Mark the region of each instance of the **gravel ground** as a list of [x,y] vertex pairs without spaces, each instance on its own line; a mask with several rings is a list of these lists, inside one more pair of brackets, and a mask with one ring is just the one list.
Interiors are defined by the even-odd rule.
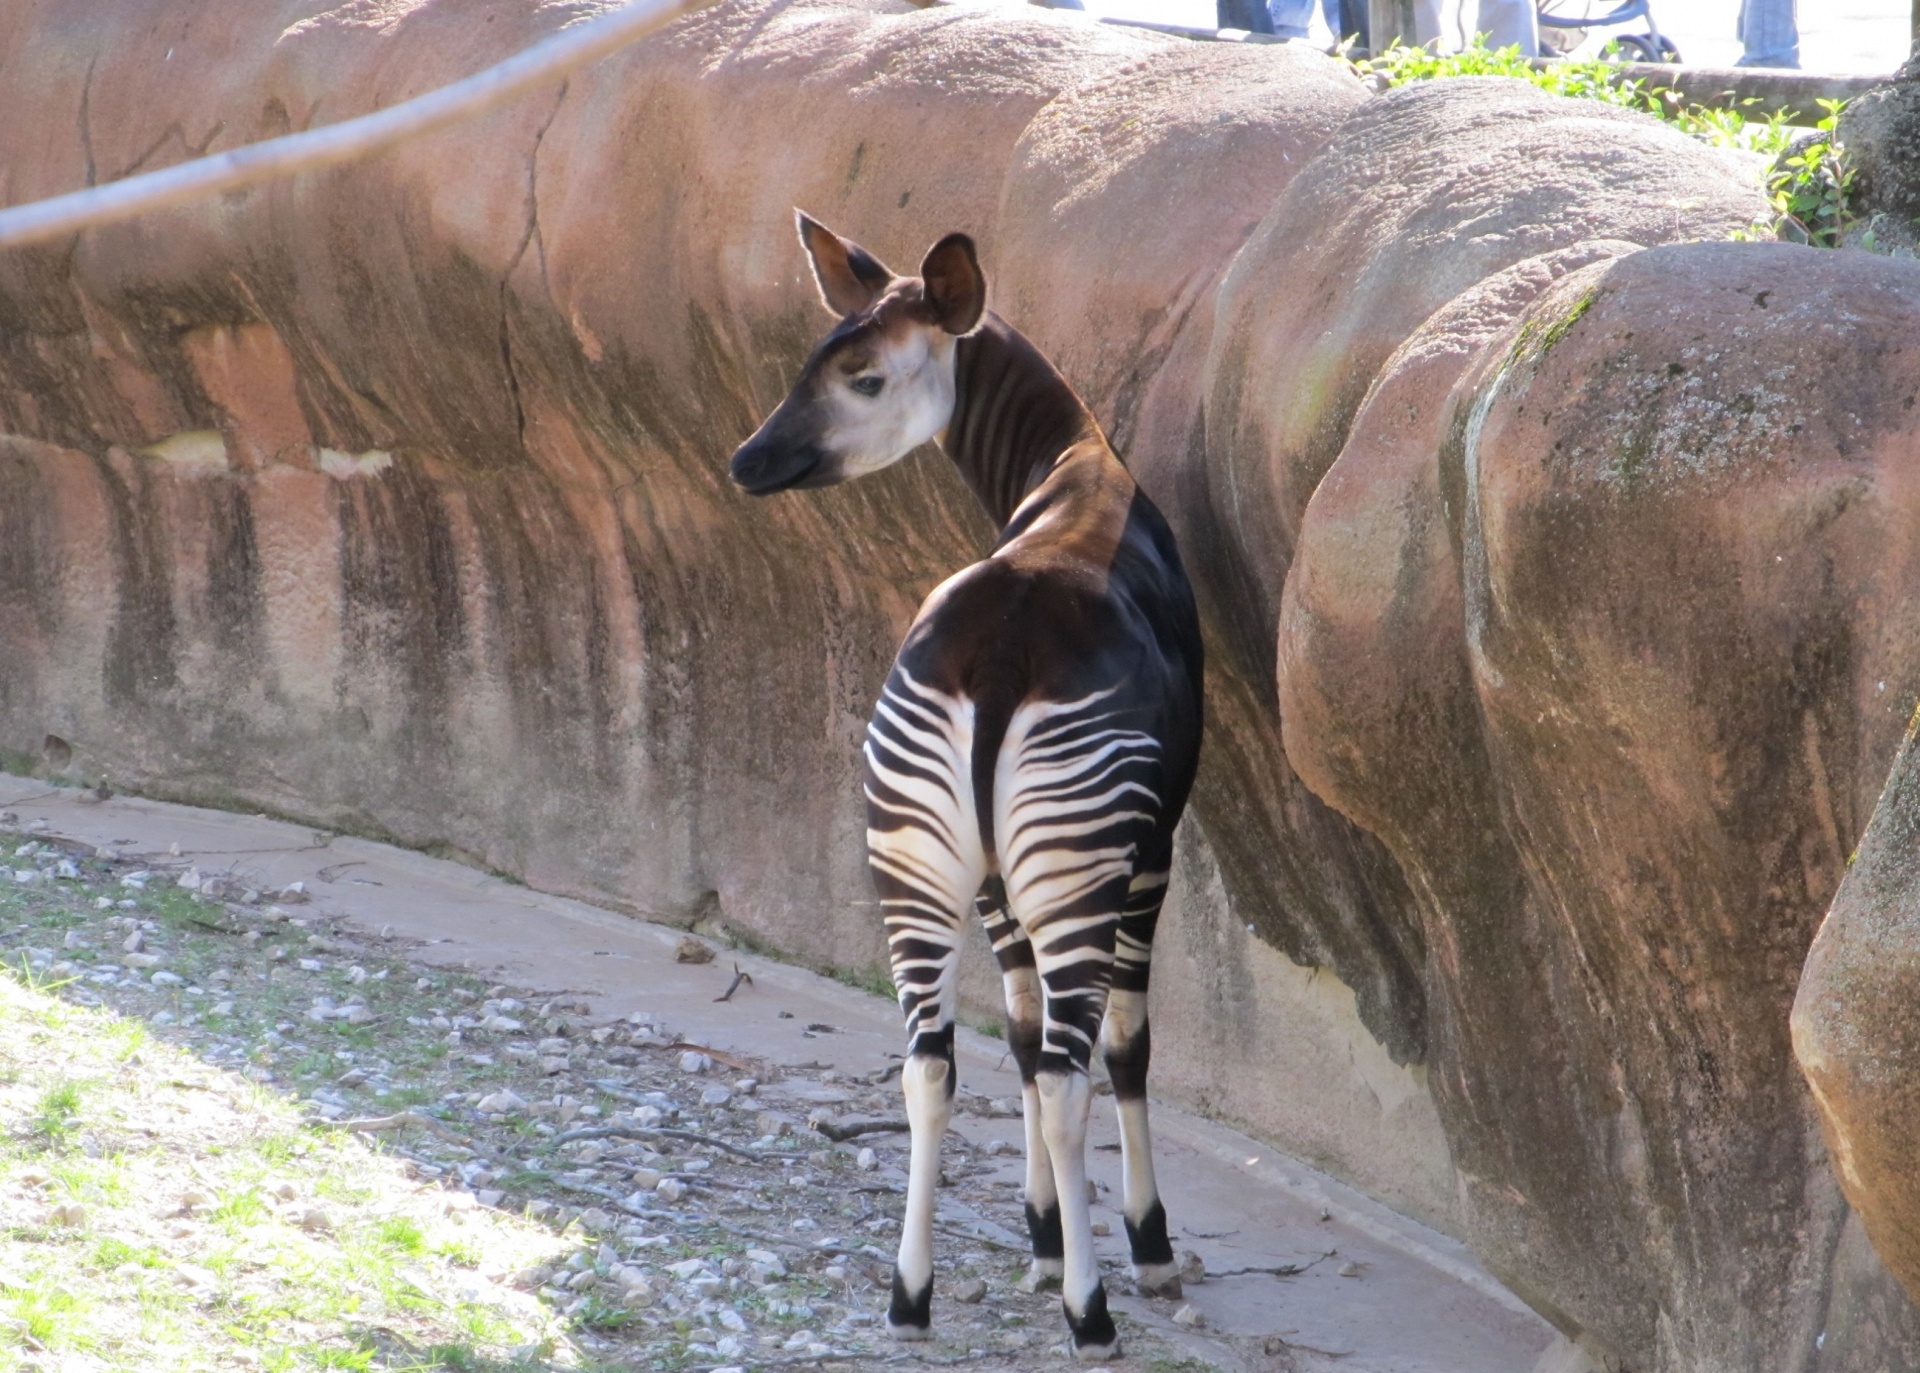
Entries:
[[[343,1328],[334,1342],[361,1362],[303,1357],[280,1367],[556,1367],[695,1370],[916,1364],[1021,1370],[1066,1363],[1057,1295],[1017,1291],[1026,1258],[1018,1188],[1005,1180],[1006,1144],[947,1139],[934,1342],[906,1349],[885,1339],[883,1312],[904,1188],[906,1152],[894,1068],[853,1079],[813,1065],[754,1062],[682,1040],[672,1026],[644,1013],[597,1024],[569,994],[495,985],[420,964],[392,937],[361,940],[314,917],[303,889],[252,890],[243,867],[206,872],[173,855],[84,848],[18,826],[0,811],[0,953],[23,981],[78,1005],[142,1022],[149,1033],[301,1110],[309,1133],[360,1142],[454,1201],[531,1223],[559,1241],[548,1259],[498,1275],[499,1287],[534,1297],[552,1324],[544,1342],[491,1363],[421,1362],[418,1347],[382,1348]],[[1156,1303],[1142,1319],[1120,1317],[1130,1365],[1159,1373],[1206,1367],[1177,1336],[1199,1318],[1178,1303]],[[1278,1370],[1292,1365],[1280,1341],[1233,1361]],[[1017,1103],[962,1096],[963,1113],[1017,1116]],[[717,951],[690,937],[683,954],[707,962]],[[1122,1267],[1106,1276],[1114,1291],[1131,1288]]]

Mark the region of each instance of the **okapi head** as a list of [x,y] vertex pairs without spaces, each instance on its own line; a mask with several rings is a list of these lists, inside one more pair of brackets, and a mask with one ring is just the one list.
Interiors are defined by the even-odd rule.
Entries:
[[946,235],[926,253],[916,277],[897,276],[868,252],[796,210],[799,233],[825,305],[840,321],[810,355],[789,395],[732,456],[731,478],[752,495],[831,485],[887,467],[945,428],[955,404],[955,340],[975,327],[984,312],[986,285],[971,238],[959,233]]

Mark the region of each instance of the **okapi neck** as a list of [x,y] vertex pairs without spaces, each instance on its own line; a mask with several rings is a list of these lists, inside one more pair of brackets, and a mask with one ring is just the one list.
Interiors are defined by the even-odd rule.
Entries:
[[956,341],[954,409],[940,444],[996,523],[1004,527],[1024,497],[1045,478],[1068,449],[1089,438],[1101,438],[1098,424],[1064,378],[1030,341],[990,311],[975,330]]

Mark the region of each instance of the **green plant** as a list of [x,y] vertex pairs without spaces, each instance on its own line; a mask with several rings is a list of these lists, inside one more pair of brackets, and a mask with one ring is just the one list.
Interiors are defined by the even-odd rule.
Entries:
[[1815,136],[1784,152],[1769,171],[1765,187],[1776,218],[1770,225],[1756,226],[1774,237],[1818,247],[1837,248],[1855,219],[1848,206],[1855,172],[1835,134],[1841,101],[1821,100],[1826,116],[1818,123]]
[[81,1103],[81,1085],[71,1080],[61,1080],[42,1094],[35,1113],[29,1121],[30,1129],[36,1134],[50,1140],[61,1139],[73,1131]]
[[1362,74],[1381,77],[1392,87],[1416,81],[1475,76],[1496,76],[1523,80],[1549,93],[1635,109],[1660,118],[1685,133],[1716,146],[1740,148],[1774,157],[1786,150],[1793,132],[1780,114],[1758,119],[1740,110],[1714,109],[1682,103],[1670,90],[1652,88],[1642,80],[1623,77],[1617,64],[1599,59],[1556,62],[1537,67],[1514,46],[1490,50],[1481,34],[1474,45],[1454,54],[1437,54],[1425,48],[1398,46],[1355,66]]

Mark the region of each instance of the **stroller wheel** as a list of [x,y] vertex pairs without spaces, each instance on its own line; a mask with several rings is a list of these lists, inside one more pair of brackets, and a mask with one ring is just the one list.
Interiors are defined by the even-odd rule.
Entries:
[[1677,47],[1662,34],[1656,45],[1653,35],[1632,34],[1618,36],[1615,40],[1620,60],[1648,63],[1676,64],[1681,60]]

